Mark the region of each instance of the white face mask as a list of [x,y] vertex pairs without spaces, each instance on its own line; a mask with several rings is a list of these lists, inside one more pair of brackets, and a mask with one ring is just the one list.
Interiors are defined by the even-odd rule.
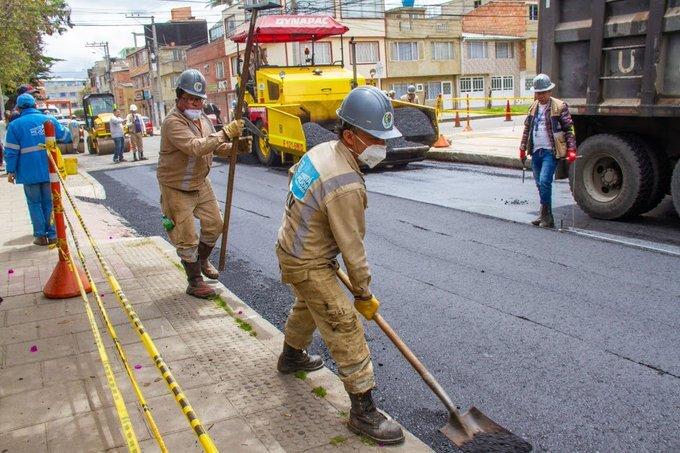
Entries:
[[[374,144],[366,147],[364,151],[357,156],[359,160],[360,160],[370,168],[372,169],[386,158],[386,152],[387,148],[386,145],[378,145]],[[365,145],[367,144],[358,136],[356,134],[355,137]]]
[[187,109],[183,111],[184,115],[191,120],[194,121],[199,119],[202,113],[202,110],[194,109]]

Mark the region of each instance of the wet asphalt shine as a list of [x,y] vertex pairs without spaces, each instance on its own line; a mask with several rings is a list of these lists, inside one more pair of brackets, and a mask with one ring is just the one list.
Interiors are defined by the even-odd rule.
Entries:
[[[381,312],[464,411],[473,404],[498,423],[532,443],[536,451],[588,452],[593,451],[680,451],[680,257],[528,225],[525,220],[536,215],[534,194],[521,186],[521,175],[503,170],[424,162],[400,171],[381,171],[366,175],[369,192],[366,245],[373,276],[372,289],[382,302]],[[237,167],[227,267],[219,280],[281,330],[293,298],[289,289],[279,282],[274,247],[287,187],[286,170],[244,164]],[[458,451],[438,430],[448,420],[445,409],[375,325],[365,324],[377,379],[377,403],[436,451]],[[102,202],[121,216],[140,234],[166,236],[161,224],[154,164],[91,173],[105,187],[108,198]],[[666,212],[650,222],[661,232],[649,235],[644,222],[630,226],[616,223],[609,232],[659,238],[667,244],[680,244],[679,220]],[[210,177],[221,207],[225,196],[227,165],[216,161]],[[568,204],[561,204],[556,211],[575,223],[578,217]],[[333,363],[318,337],[310,349],[323,355],[332,369]]]

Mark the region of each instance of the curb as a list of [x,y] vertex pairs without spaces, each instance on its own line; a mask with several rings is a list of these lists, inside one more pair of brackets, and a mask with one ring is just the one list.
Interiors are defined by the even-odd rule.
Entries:
[[[452,151],[441,149],[431,148],[426,155],[426,159],[439,161],[474,164],[507,168],[519,169],[523,168],[522,163],[518,158],[512,157],[469,153]],[[531,168],[530,157],[527,157],[526,168],[529,172]]]

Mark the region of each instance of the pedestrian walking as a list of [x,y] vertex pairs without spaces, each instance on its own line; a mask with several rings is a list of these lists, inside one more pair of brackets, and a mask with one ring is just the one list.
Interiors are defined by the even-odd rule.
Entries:
[[69,122],[69,131],[71,135],[74,154],[78,152],[78,147],[80,140],[80,125],[75,115],[72,115]]
[[564,101],[550,96],[555,85],[546,74],[539,74],[533,80],[533,90],[535,94],[535,100],[531,106],[524,125],[524,130],[519,150],[520,159],[524,164],[528,153],[532,158],[532,166],[534,178],[538,189],[541,208],[539,217],[530,223],[543,227],[554,228],[554,220],[551,207],[553,178],[559,159],[566,159],[570,162],[576,161],[576,145],[573,126],[573,121],[567,105]]
[[[379,443],[390,444],[402,442],[405,436],[398,424],[382,415],[377,409],[371,395],[375,382],[370,353],[356,309],[367,319],[371,320],[380,303],[369,288],[371,277],[364,246],[365,214],[367,195],[364,178],[359,165],[373,167],[386,157],[385,141],[402,135],[393,125],[394,112],[390,101],[378,88],[363,86],[353,90],[345,99],[337,113],[341,121],[337,140],[315,146],[293,167],[282,225],[279,230],[276,251],[283,281],[292,287],[295,300],[285,325],[285,340],[277,368],[282,373],[317,370],[323,366],[322,358],[306,353],[314,331],[318,329],[335,362],[351,403],[348,426],[353,432],[364,435]],[[341,287],[336,276],[337,254],[341,254],[354,290],[354,306]]]
[[4,151],[6,139],[7,126],[9,122],[10,112],[7,110],[5,110],[3,118],[0,121],[0,170],[4,170]]
[[407,88],[407,93],[401,96],[400,99],[402,101],[411,103],[415,104],[419,104],[419,100],[417,95],[416,92],[416,87],[413,85],[409,85]]
[[45,140],[44,123],[49,120],[54,124],[56,132],[56,140],[62,143],[69,143],[71,139],[69,130],[58,122],[53,116],[46,115],[37,110],[35,100],[30,94],[24,93],[18,97],[16,105],[19,110],[19,117],[12,121],[7,128],[6,143],[6,157],[8,177],[8,182],[23,184],[26,198],[33,227],[34,245],[48,245],[56,242],[56,232],[52,218],[52,199],[48,161],[45,149]]
[[115,109],[109,123],[111,136],[114,142],[114,150],[113,161],[114,163],[125,162],[124,156],[125,140],[125,135],[123,127],[126,123],[126,119],[120,117],[120,109]]
[[[213,288],[204,282],[201,274],[211,279],[218,279],[219,273],[208,259],[221,233],[223,224],[219,206],[208,178],[213,155],[228,156],[231,151],[230,140],[241,135],[243,131],[243,121],[233,121],[217,133],[202,110],[203,103],[206,98],[206,81],[202,74],[193,68],[183,72],[178,79],[176,89],[176,106],[168,113],[161,127],[161,141],[157,172],[161,196],[161,209],[165,217],[164,222],[171,242],[175,247],[186,272],[188,281],[187,294],[202,298],[209,298],[215,295]],[[194,218],[200,220],[200,235],[196,234]]]
[[126,119],[128,126],[128,131],[130,135],[130,139],[131,149],[133,153],[133,161],[144,160],[148,160],[144,156],[143,139],[145,128],[144,122],[141,115],[138,112],[137,106],[135,104],[131,104],[129,108],[130,113],[127,115]]

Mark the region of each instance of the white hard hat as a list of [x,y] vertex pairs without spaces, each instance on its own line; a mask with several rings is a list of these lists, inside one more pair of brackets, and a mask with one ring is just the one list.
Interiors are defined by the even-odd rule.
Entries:
[[130,111],[137,111],[138,109],[136,105],[135,104],[131,104],[129,108]]

